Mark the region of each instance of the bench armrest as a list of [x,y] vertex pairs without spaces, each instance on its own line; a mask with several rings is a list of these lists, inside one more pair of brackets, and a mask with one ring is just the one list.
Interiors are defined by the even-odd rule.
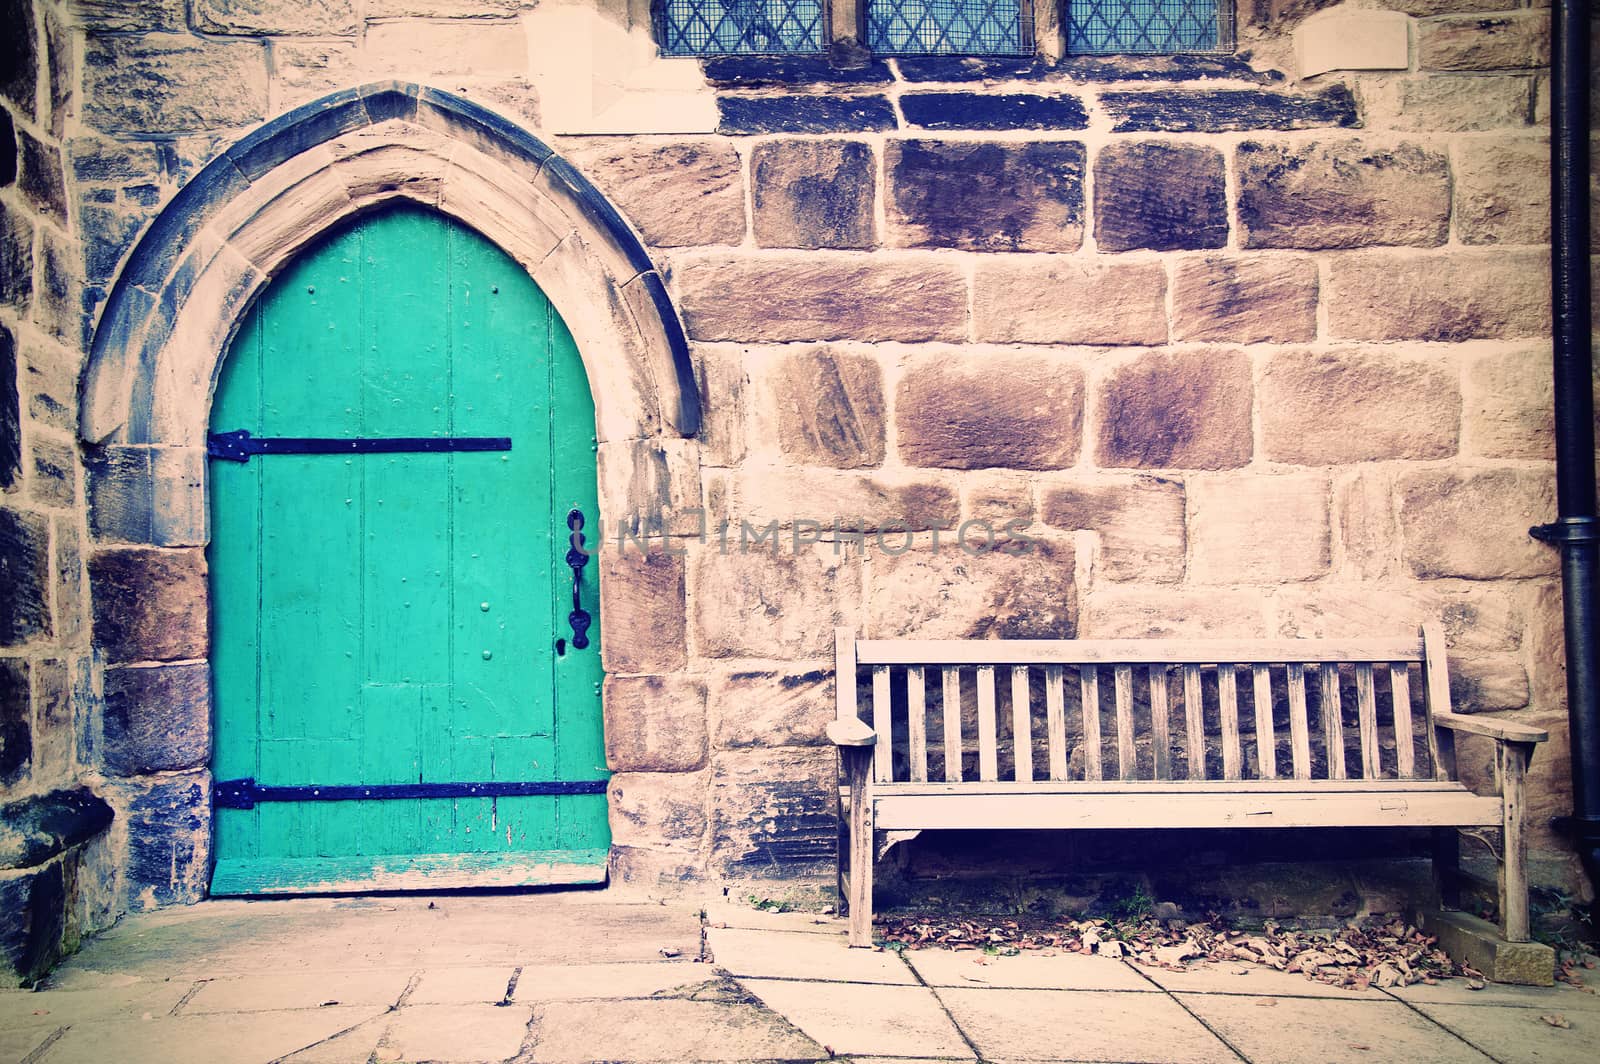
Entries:
[[826,727],[826,733],[829,740],[837,746],[846,747],[863,747],[876,745],[876,732],[860,718],[851,718],[837,718],[829,722]]
[[1454,731],[1482,735],[1503,741],[1538,743],[1548,740],[1548,731],[1517,722],[1474,715],[1464,715],[1451,712],[1434,712],[1433,717],[1434,724]]

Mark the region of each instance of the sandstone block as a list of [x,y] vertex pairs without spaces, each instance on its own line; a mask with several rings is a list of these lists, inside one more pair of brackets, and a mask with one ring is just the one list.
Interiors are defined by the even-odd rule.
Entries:
[[881,465],[885,451],[885,403],[882,368],[874,358],[824,348],[781,356],[764,375],[766,399],[776,413],[778,443],[785,455],[794,461],[842,469]]
[[275,39],[272,43],[272,51],[275,109],[296,105],[325,96],[359,79],[359,55],[355,42],[348,40],[297,41],[292,39]]
[[34,226],[31,220],[19,210],[0,202],[0,306],[13,307],[22,312],[26,309],[32,296]]
[[21,435],[21,394],[19,390],[19,360],[14,335],[4,324],[0,324],[0,489],[10,490],[20,481],[22,452]]
[[106,669],[105,678],[104,736],[101,751],[106,770],[116,775],[136,775],[204,767],[210,756],[211,748],[209,668],[205,663],[178,665]]
[[943,357],[919,359],[909,364],[897,391],[896,421],[901,459],[910,465],[966,469],[996,467],[1040,470],[1068,467],[1077,460],[1081,443],[1084,391],[1083,374],[1078,368],[1047,358],[1019,355],[996,355],[979,361]]
[[632,548],[631,542],[628,550],[606,549],[598,555],[603,634],[601,651],[606,670],[612,674],[670,672],[682,668],[686,655],[685,632],[685,572],[682,557],[655,550],[645,553]]
[[986,251],[1073,251],[1081,245],[1083,221],[1084,146],[1078,143],[985,143],[912,139],[888,141],[886,149],[889,239],[896,246],[953,248]]
[[984,528],[967,528],[964,541],[945,536],[934,546],[919,546],[898,555],[871,556],[865,635],[874,638],[1069,638],[1078,633],[1074,554],[1071,544],[1032,537],[1026,541],[1003,536],[995,529],[995,549],[985,549],[991,541]]
[[89,37],[85,53],[83,118],[91,127],[109,133],[142,134],[190,133],[252,124],[261,120],[267,112],[268,77],[264,45],[251,41],[204,41],[188,34],[152,34],[140,36]]
[[736,466],[748,454],[750,434],[746,424],[751,391],[750,378],[741,349],[730,345],[695,345],[690,356],[698,369],[700,395],[719,397],[719,401],[708,404],[703,408],[701,429],[698,436],[702,468]]
[[1485,355],[1468,365],[1465,378],[1464,431],[1468,447],[1476,454],[1492,458],[1554,460],[1554,384],[1550,369],[1550,350],[1534,347],[1519,351]]
[[[625,541],[631,548],[635,540],[623,538],[624,530],[630,535],[656,534],[690,535],[698,532],[700,523],[697,511],[701,502],[701,486],[695,451],[683,441],[655,439],[610,441],[598,445],[598,476],[605,508],[603,527],[610,547],[620,547]],[[592,546],[601,534],[601,526],[588,530]]]
[[0,187],[10,186],[16,181],[18,170],[18,147],[14,122],[9,111],[0,109]]
[[1550,184],[1548,143],[1540,139],[1522,138],[1466,146],[1455,154],[1455,221],[1458,238],[1466,244],[1540,244],[1550,242]]
[[[1566,718],[1567,682],[1566,672],[1563,594],[1558,580],[1551,579],[1538,582],[1524,593],[1522,601],[1527,622],[1526,646],[1529,665],[1530,699],[1535,706],[1545,707],[1555,706],[1562,717]],[[1546,752],[1559,758],[1553,749]]]
[[1327,479],[1310,475],[1273,476],[1236,474],[1225,476],[1191,478],[1186,484],[1190,503],[1189,536],[1191,555],[1189,578],[1196,583],[1235,584],[1276,584],[1313,579],[1327,573],[1331,564],[1330,490]]
[[1492,16],[1447,17],[1418,23],[1418,55],[1421,68],[1428,70],[1479,71],[1514,68],[1533,68],[1549,66],[1550,60],[1550,24],[1548,11],[1526,11]]
[[1549,332],[1549,255],[1542,251],[1463,251],[1434,255],[1409,255],[1391,252],[1371,252],[1336,257],[1331,261],[1327,291],[1330,333],[1346,339],[1456,341],[1479,338],[1507,338],[1541,336]]
[[898,100],[908,126],[934,130],[1073,130],[1085,128],[1089,121],[1083,104],[1077,97],[985,92],[964,92],[903,93]]
[[358,25],[354,0],[216,0],[194,0],[190,8],[193,27],[202,32],[228,35],[317,36],[355,35]]
[[34,717],[33,758],[35,779],[41,782],[64,781],[71,778],[74,765],[75,735],[73,704],[72,674],[67,662],[60,659],[46,658],[34,662]]
[[92,33],[134,33],[154,30],[183,31],[187,28],[184,0],[72,0],[70,7],[77,23]]
[[1252,392],[1250,363],[1246,356],[1233,352],[1164,353],[1151,351],[1113,370],[1101,386],[1098,461],[1102,467],[1194,469],[1226,469],[1248,464],[1253,448],[1251,418]]
[[841,140],[785,140],[758,143],[751,156],[753,227],[757,244],[766,247],[819,248],[869,248],[876,243],[874,228],[876,164],[872,148],[862,142]]
[[1173,281],[1173,339],[1180,341],[1218,341],[1242,343],[1310,341],[1315,338],[1318,294],[1318,273],[1316,264],[1308,259],[1275,255],[1181,260],[1177,265]]
[[605,734],[608,768],[618,772],[690,772],[705,767],[707,754],[706,685],[698,679],[680,676],[614,676],[606,679],[604,695]]
[[1381,7],[1403,12],[1419,18],[1468,12],[1500,11],[1505,9],[1504,0],[1380,0]]
[[71,443],[36,437],[31,444],[32,468],[29,483],[29,492],[31,499],[43,507],[64,508],[72,506],[76,499],[76,453]]
[[1031,477],[996,474],[990,477],[968,478],[963,494],[963,517],[989,520],[997,529],[1013,519],[1030,523],[1037,517]]
[[1095,161],[1095,238],[1101,251],[1122,251],[1136,249],[1170,250],[1223,247],[1228,239],[1228,213],[1224,183],[1224,159],[1215,148],[1165,141],[1117,142],[1100,150]]
[[1472,579],[1495,579],[1546,575],[1556,570],[1557,552],[1528,536],[1528,528],[1554,518],[1554,485],[1548,473],[1522,469],[1446,470],[1412,471],[1401,476],[1398,485],[1403,557],[1415,576],[1425,579],[1456,576]]
[[139,911],[199,901],[205,894],[210,852],[210,774],[203,771],[154,778],[151,782],[116,787],[108,797],[118,809],[118,820],[127,825],[128,848],[125,872],[129,910]]
[[1394,486],[1392,473],[1383,469],[1365,468],[1334,485],[1334,502],[1338,533],[1336,560],[1341,571],[1360,580],[1380,580],[1392,575],[1397,563],[1399,535],[1393,512]]
[[613,200],[652,246],[739,244],[744,239],[746,223],[740,158],[728,143],[698,139],[660,144],[608,139],[594,145],[587,137],[568,152],[568,158]]
[[1265,636],[1264,599],[1257,589],[1245,591],[1222,589],[1191,590],[1164,586],[1153,589],[1127,585],[1090,588],[1083,595],[1079,636],[1083,638],[1245,638]]
[[966,336],[967,289],[959,267],[941,262],[873,261],[865,256],[844,256],[709,260],[684,264],[673,272],[688,334],[700,340],[780,341],[823,340],[893,341],[960,340]]
[[824,747],[728,750],[714,758],[711,788],[712,824],[711,828],[712,864],[720,873],[735,878],[772,878],[790,880],[809,876],[832,877],[837,850],[837,765],[834,750]]
[[833,671],[831,663],[808,666],[801,664],[789,667],[755,669],[730,673],[713,682],[710,703],[714,724],[713,745],[719,749],[758,747],[826,745],[825,727],[833,717]]
[[1527,618],[1516,597],[1505,586],[1474,581],[1436,581],[1408,586],[1391,581],[1383,583],[1325,584],[1280,589],[1274,596],[1279,620],[1275,634],[1291,638],[1363,638],[1388,636],[1413,637],[1424,622],[1439,622],[1453,657],[1462,652],[1508,653],[1520,647]]
[[1238,208],[1244,246],[1319,249],[1388,245],[1437,246],[1447,239],[1450,202],[1449,168],[1445,156],[1409,142],[1379,143],[1356,138],[1289,144],[1248,141],[1236,148],[1235,164],[1239,175]]
[[32,700],[31,693],[30,664],[26,659],[0,658],[0,783],[10,788],[27,779],[32,766],[33,757]]
[[93,602],[95,643],[112,663],[204,658],[207,644],[207,590],[205,561],[202,549],[167,550],[136,548],[98,550],[89,560],[90,589]]
[[778,659],[816,658],[831,653],[833,627],[856,622],[860,594],[861,568],[858,551],[848,552],[834,544],[803,546],[799,551],[740,552],[735,543],[725,555],[709,544],[694,557],[692,608],[697,651],[705,657],[748,657]]
[[954,489],[944,482],[903,472],[873,476],[820,470],[748,467],[722,481],[712,500],[713,519],[707,532],[717,550],[767,552],[797,550],[820,539],[836,539],[853,532],[868,532],[867,544],[875,543],[872,534],[888,530],[881,539],[892,548],[905,538],[894,533],[953,527],[960,507]]
[[1269,460],[1308,465],[1329,465],[1388,459],[1426,460],[1447,457],[1458,451],[1461,397],[1457,371],[1437,363],[1357,352],[1284,352],[1269,360],[1260,381],[1263,452]]
[[40,213],[65,225],[67,214],[67,204],[64,172],[60,149],[37,139],[25,130],[19,130],[17,140],[19,148],[19,174],[16,187]]
[[482,77],[508,77],[529,72],[528,37],[518,20],[461,19],[420,23],[406,21],[369,23],[365,35],[366,58],[370,68],[388,73],[425,74],[461,74]]
[[979,341],[1076,344],[1156,344],[1167,340],[1166,273],[1158,263],[1109,264],[1056,258],[1041,260],[980,260],[975,270],[973,304],[975,335]]
[[49,549],[50,535],[48,518],[0,506],[0,572],[5,578],[5,594],[0,596],[0,646],[20,646],[38,637],[51,635]]
[[1433,75],[1400,82],[1396,88],[1394,101],[1379,104],[1394,113],[1389,123],[1402,130],[1450,132],[1477,131],[1511,127],[1526,127],[1534,120],[1533,105],[1534,80],[1530,77],[1454,75]]
[[613,844],[622,847],[661,848],[663,843],[675,849],[697,848],[706,831],[708,820],[706,806],[709,787],[709,772],[623,772],[611,777],[607,793]]
[[84,570],[77,514],[57,516],[51,520],[55,549],[53,561],[56,598],[55,623],[57,636],[64,644],[75,645],[86,624],[88,613],[84,582]]
[[855,133],[895,129],[899,121],[890,100],[882,95],[791,94],[767,96],[720,95],[717,100],[719,119],[716,132],[730,136],[787,133]]
[[679,891],[703,878],[706,872],[703,856],[698,852],[691,853],[683,849],[668,850],[612,845],[608,863],[609,882],[621,889],[632,888],[649,892],[653,898],[658,890]]
[[1521,662],[1514,655],[1474,652],[1451,655],[1449,674],[1452,707],[1459,712],[1473,713],[1525,708],[1530,702],[1530,687],[1527,673]]
[[1099,534],[1095,570],[1111,581],[1177,582],[1183,577],[1185,554],[1185,495],[1183,483],[1151,476],[1087,478],[1043,490],[1043,519],[1049,525],[1069,531],[1088,530]]

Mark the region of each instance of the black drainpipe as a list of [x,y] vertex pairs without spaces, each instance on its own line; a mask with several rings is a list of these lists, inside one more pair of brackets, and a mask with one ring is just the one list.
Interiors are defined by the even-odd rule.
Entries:
[[1556,0],[1552,15],[1552,263],[1556,463],[1558,519],[1530,531],[1537,538],[1560,547],[1574,804],[1570,823],[1579,857],[1596,893],[1600,896],[1600,715],[1595,614],[1597,565],[1594,414],[1589,261],[1589,102],[1590,24],[1588,0]]

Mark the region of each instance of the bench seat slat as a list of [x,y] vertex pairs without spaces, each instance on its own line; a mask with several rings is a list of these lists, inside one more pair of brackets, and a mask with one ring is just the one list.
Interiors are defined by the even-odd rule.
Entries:
[[1183,666],[1183,673],[1188,774],[1190,780],[1205,780],[1205,761],[1203,700],[1200,666],[1192,664]]
[[1012,725],[1015,769],[1015,779],[1025,782],[1033,780],[1033,759],[1029,673],[1026,666],[1015,666],[1011,673]]
[[1335,665],[1324,665],[1320,671],[1321,713],[1326,753],[1330,779],[1342,780],[1347,777],[1345,758],[1339,671]]
[[1152,722],[1153,767],[1155,780],[1166,780],[1171,778],[1170,735],[1167,672],[1165,665],[1153,665],[1148,668]]
[[947,666],[942,671],[942,697],[944,777],[946,781],[960,782],[963,778],[962,767],[961,704],[959,670]]
[[977,679],[978,732],[980,780],[995,781],[998,777],[996,695],[994,666],[981,666],[976,670]]
[[1117,665],[1114,669],[1114,680],[1118,751],[1118,775],[1121,780],[1137,779],[1136,748],[1132,707],[1133,697],[1131,665]]
[[1397,766],[1399,778],[1408,779],[1415,776],[1415,758],[1411,712],[1409,674],[1406,665],[1396,663],[1390,666],[1392,705],[1394,716],[1394,731],[1397,750]]
[[928,780],[928,761],[926,727],[926,705],[924,669],[918,665],[906,668],[908,718],[907,727],[911,780],[920,782]]
[[1235,667],[1231,664],[1219,663],[1217,670],[1221,724],[1223,767],[1224,780],[1240,780],[1242,756]]
[[1098,668],[1091,665],[1080,669],[1081,708],[1083,720],[1083,744],[1085,780],[1096,781],[1102,779],[1101,742],[1098,684]]
[[1381,777],[1378,744],[1376,702],[1373,667],[1368,663],[1358,663],[1355,670],[1358,705],[1358,714],[1362,763],[1362,774],[1364,778],[1375,779]]
[[1079,664],[1212,664],[1229,661],[1243,664],[1301,662],[1413,662],[1422,660],[1421,644],[1414,637],[1366,640],[861,640],[856,643],[857,659],[864,664],[1016,665]]
[[1286,667],[1293,774],[1296,779],[1305,780],[1311,777],[1308,715],[1303,664],[1292,662]]
[[1267,666],[1258,664],[1252,667],[1253,696],[1256,726],[1258,773],[1262,779],[1275,779],[1277,774],[1276,740],[1274,727],[1273,708],[1269,671]]

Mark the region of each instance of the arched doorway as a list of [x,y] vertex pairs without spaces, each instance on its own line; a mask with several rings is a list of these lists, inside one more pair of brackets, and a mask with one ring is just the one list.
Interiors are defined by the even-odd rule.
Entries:
[[569,557],[569,526],[593,528],[597,505],[593,399],[573,338],[541,290],[509,255],[463,224],[423,207],[391,205],[348,221],[288,263],[249,310],[225,357],[212,408],[210,442],[212,647],[216,796],[214,895],[603,882],[609,843],[606,800],[595,576],[582,553]]

